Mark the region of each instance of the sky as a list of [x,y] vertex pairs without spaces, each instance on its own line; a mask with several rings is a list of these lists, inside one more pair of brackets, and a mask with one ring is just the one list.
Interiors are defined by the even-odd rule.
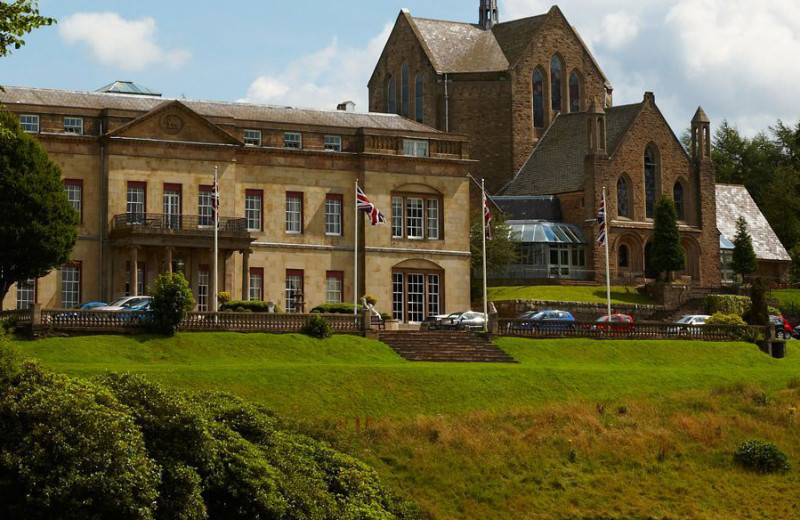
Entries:
[[[130,3],[111,0],[39,0],[41,14],[57,18],[58,25],[38,29],[26,37],[27,45],[0,62],[0,83],[8,85],[63,89],[94,90],[115,80],[130,80],[174,98],[238,101],[332,109],[341,101],[354,100],[359,111],[367,111],[367,82],[401,8],[408,8],[414,16],[477,23],[479,0],[296,0],[287,2],[242,0],[222,3],[205,0],[139,0]],[[725,119],[750,136],[780,120],[793,125],[800,122],[800,2],[795,0],[562,0],[558,5],[584,39],[614,87],[614,105],[640,102],[645,91],[655,91],[657,104],[678,135],[686,129],[698,106],[702,105],[714,125]],[[546,13],[552,0],[500,0],[501,21]]]

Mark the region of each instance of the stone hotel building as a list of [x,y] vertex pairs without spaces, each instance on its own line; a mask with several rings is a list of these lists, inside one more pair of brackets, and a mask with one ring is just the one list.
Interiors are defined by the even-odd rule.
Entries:
[[[120,296],[143,294],[160,273],[181,270],[190,282],[199,310],[209,309],[213,247],[211,191],[215,166],[220,174],[219,290],[231,293],[234,299],[271,301],[293,313],[327,302],[353,302],[355,253],[359,264],[359,295],[375,295],[378,309],[404,322],[419,322],[429,315],[469,308],[469,172],[474,168],[465,136],[445,133],[396,115],[354,113],[348,104],[331,111],[232,103],[166,99],[131,82],[116,82],[95,92],[6,87],[0,101],[18,116],[24,129],[37,137],[62,170],[66,192],[81,217],[78,241],[69,264],[11,290],[2,308],[23,308],[37,303],[46,308],[68,308],[87,301],[110,301]],[[387,224],[371,227],[362,211],[358,216],[359,244],[355,252],[355,180],[387,218]]]

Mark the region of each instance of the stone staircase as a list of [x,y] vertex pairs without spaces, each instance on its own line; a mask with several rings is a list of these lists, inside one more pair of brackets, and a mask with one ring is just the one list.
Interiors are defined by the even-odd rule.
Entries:
[[419,332],[399,331],[401,332],[381,332],[378,339],[388,345],[407,361],[444,362],[517,363],[512,357],[491,343],[485,334],[443,331]]

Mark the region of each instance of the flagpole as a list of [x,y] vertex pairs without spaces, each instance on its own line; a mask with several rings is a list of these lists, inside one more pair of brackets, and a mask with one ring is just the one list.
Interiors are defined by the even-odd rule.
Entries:
[[358,178],[355,182],[354,199],[354,226],[355,230],[354,235],[354,309],[354,314],[358,315],[358,218],[359,214],[358,205]]
[[608,215],[608,209],[606,205],[606,200],[605,187],[603,187],[603,203],[605,210],[604,226],[605,228],[605,260],[607,295],[607,307],[609,323],[610,323],[612,311],[611,310],[611,292],[610,273],[609,250],[609,242],[610,238],[609,234]]
[[482,213],[482,264],[483,276],[482,280],[483,284],[483,310],[485,322],[485,328],[488,328],[488,307],[487,284],[487,268],[486,245],[486,236],[487,232],[486,225],[486,213],[487,202],[485,188],[485,180],[481,179],[482,200],[483,204]]
[[[214,208],[214,236],[213,259],[213,277],[212,300],[212,309],[214,313],[218,312],[218,239],[219,217],[219,199],[218,170],[218,166],[215,165],[214,170],[214,180],[213,184],[214,188],[214,193],[212,193]],[[244,300],[244,295],[241,296]]]

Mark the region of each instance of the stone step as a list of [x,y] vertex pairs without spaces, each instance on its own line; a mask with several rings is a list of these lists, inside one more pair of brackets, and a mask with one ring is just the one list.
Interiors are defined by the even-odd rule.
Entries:
[[483,334],[464,332],[415,331],[413,332],[384,332],[379,335],[379,339],[395,350],[400,356],[409,361],[430,362],[492,363],[516,363],[514,359],[505,352],[498,348]]

